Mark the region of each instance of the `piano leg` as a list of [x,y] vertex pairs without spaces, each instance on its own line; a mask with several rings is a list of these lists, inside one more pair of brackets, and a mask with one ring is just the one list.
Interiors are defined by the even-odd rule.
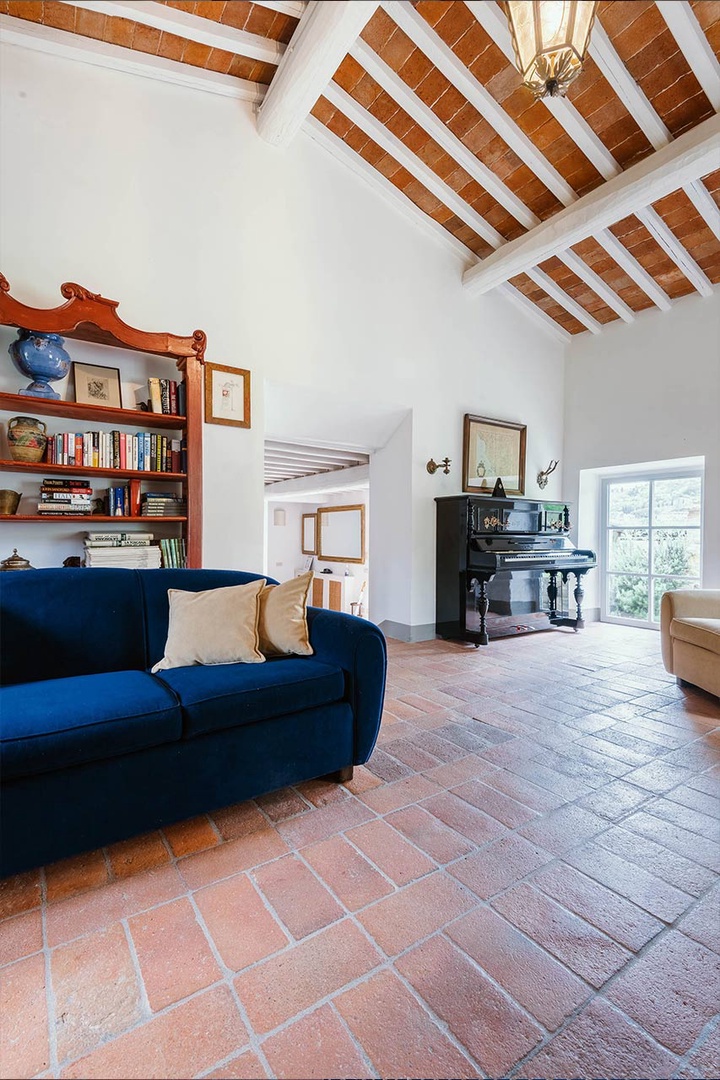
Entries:
[[549,604],[549,610],[548,614],[551,621],[557,617],[557,570],[549,570],[549,583],[547,589],[547,593]]
[[584,591],[582,587],[582,572],[575,571],[576,582],[576,586],[574,590],[574,597],[576,604],[576,610],[575,631],[584,627],[584,622],[582,614],[582,601],[584,597]]
[[478,583],[478,590],[476,596],[476,604],[479,615],[479,644],[484,645],[488,645],[489,639],[486,627],[486,621],[489,605],[489,601],[486,588],[487,583],[485,578],[481,578]]

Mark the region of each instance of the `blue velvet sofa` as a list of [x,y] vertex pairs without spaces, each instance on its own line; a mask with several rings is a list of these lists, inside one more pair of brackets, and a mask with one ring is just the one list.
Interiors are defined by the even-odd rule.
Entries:
[[368,760],[376,740],[382,708],[386,663],[385,641],[379,628],[363,619],[327,610],[307,610],[314,656],[274,658],[264,663],[185,667],[150,675],[150,669],[163,655],[168,625],[168,588],[196,591],[249,582],[261,575],[221,570],[149,570],[60,568],[0,574],[0,782],[0,877],[31,868],[298,782],[330,774],[346,779],[352,766]]

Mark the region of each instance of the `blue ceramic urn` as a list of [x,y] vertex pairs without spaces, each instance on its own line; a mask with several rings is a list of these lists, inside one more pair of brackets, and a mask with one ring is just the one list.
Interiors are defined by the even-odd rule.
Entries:
[[49,382],[65,378],[70,371],[71,361],[70,357],[63,347],[64,339],[58,334],[37,332],[21,329],[18,332],[18,339],[10,344],[9,353],[18,369],[33,380],[27,388],[17,391],[22,395],[59,399],[60,395],[49,386]]

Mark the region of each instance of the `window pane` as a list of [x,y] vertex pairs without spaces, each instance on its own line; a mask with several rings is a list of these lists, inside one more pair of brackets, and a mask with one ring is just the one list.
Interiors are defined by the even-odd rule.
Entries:
[[647,574],[649,570],[648,560],[649,556],[648,537],[648,531],[641,529],[609,529],[608,534],[608,569],[612,571],[621,572],[642,573]]
[[660,622],[660,607],[662,595],[667,591],[676,589],[697,587],[698,581],[693,579],[669,578],[655,578],[653,581],[653,622]]
[[608,525],[647,525],[649,517],[649,498],[650,486],[648,481],[624,483],[612,483],[608,485]]
[[700,577],[700,529],[676,529],[668,528],[654,530],[652,536],[653,573]]
[[608,575],[608,610],[610,615],[615,617],[642,620],[648,621],[648,579],[644,577],[635,577],[616,575]]
[[657,480],[653,483],[653,525],[700,525],[701,503],[701,480],[698,476]]

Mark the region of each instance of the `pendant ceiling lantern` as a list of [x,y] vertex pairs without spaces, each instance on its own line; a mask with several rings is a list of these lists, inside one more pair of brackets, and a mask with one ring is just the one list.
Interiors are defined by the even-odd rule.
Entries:
[[506,9],[517,65],[525,84],[537,98],[565,95],[570,84],[580,73],[587,50],[597,7],[597,0],[506,0]]

